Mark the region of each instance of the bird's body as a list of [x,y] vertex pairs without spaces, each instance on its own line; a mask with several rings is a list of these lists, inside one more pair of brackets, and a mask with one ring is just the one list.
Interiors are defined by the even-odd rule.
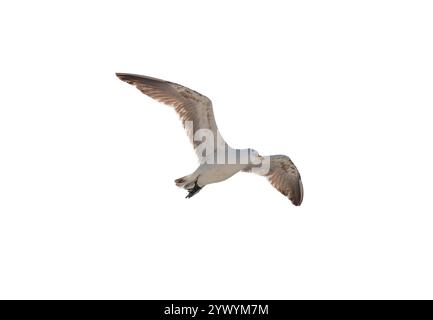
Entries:
[[267,177],[273,186],[292,201],[293,205],[301,205],[303,197],[303,188],[301,178],[295,166],[287,156],[281,155],[262,157],[254,149],[233,149],[223,139],[216,125],[211,102],[208,98],[195,91],[178,84],[154,78],[132,74],[119,73],[115,74],[122,80],[137,87],[141,91],[147,95],[163,103],[173,106],[180,117],[193,145],[200,162],[198,168],[191,174],[175,180],[177,186],[188,190],[187,199],[196,194],[206,185],[223,181],[241,171],[248,172],[254,172]]
[[223,181],[231,177],[245,168],[247,166],[244,164],[209,164],[205,163],[200,165],[197,169],[191,176],[195,178],[191,179],[196,179],[198,184],[202,186]]
[[198,179],[198,185],[205,185],[214,183],[221,182],[231,177],[245,168],[247,166],[244,164],[204,164],[199,166],[197,170],[201,173]]

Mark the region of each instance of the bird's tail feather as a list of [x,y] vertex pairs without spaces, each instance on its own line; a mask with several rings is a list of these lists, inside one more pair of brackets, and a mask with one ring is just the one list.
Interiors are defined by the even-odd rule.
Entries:
[[176,178],[175,183],[178,187],[186,189],[189,189],[193,187],[197,179],[197,177],[195,174],[191,174],[177,179]]

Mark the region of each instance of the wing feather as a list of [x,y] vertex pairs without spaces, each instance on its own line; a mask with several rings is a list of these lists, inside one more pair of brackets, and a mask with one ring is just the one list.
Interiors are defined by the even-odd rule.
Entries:
[[289,198],[293,204],[297,206],[301,205],[303,198],[303,186],[302,182],[301,177],[296,167],[290,159],[290,158],[284,155],[271,155],[270,158],[270,166],[269,170],[265,175],[270,183],[274,187],[281,193]]
[[[200,140],[195,141],[194,137],[198,130],[202,129],[206,129],[210,130],[213,136],[213,146],[212,150],[215,151],[220,148],[225,148],[226,144],[218,130],[213,111],[211,100],[205,96],[193,90],[179,84],[155,78],[140,75],[123,73],[115,73],[121,80],[133,85],[143,93],[156,100],[173,107],[179,116],[185,128],[188,129],[189,121],[192,122],[192,129],[190,132],[189,137],[195,149],[203,142]],[[210,143],[209,140],[204,143]],[[199,157],[204,155],[198,155]]]

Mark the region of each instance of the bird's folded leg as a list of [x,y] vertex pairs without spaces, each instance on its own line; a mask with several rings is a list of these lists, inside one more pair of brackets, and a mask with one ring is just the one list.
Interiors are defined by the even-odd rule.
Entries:
[[197,181],[196,181],[193,188],[188,190],[189,192],[186,197],[186,198],[190,198],[199,192],[203,187],[200,187],[197,183]]

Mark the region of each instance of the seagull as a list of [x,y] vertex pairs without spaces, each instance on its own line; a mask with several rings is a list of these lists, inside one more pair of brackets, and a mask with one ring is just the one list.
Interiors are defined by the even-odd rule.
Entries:
[[222,137],[217,127],[212,106],[211,100],[205,96],[193,90],[179,84],[151,77],[134,74],[122,73],[115,73],[119,79],[134,86],[143,93],[156,100],[174,108],[181,120],[192,143],[200,163],[197,169],[191,174],[182,177],[175,180],[177,186],[188,191],[186,198],[190,198],[196,194],[206,185],[223,181],[231,177],[238,172],[253,172],[266,177],[273,187],[285,196],[296,206],[301,205],[303,198],[303,186],[299,172],[288,156],[282,155],[261,156],[257,151],[251,148],[245,149],[234,149],[229,146]]

